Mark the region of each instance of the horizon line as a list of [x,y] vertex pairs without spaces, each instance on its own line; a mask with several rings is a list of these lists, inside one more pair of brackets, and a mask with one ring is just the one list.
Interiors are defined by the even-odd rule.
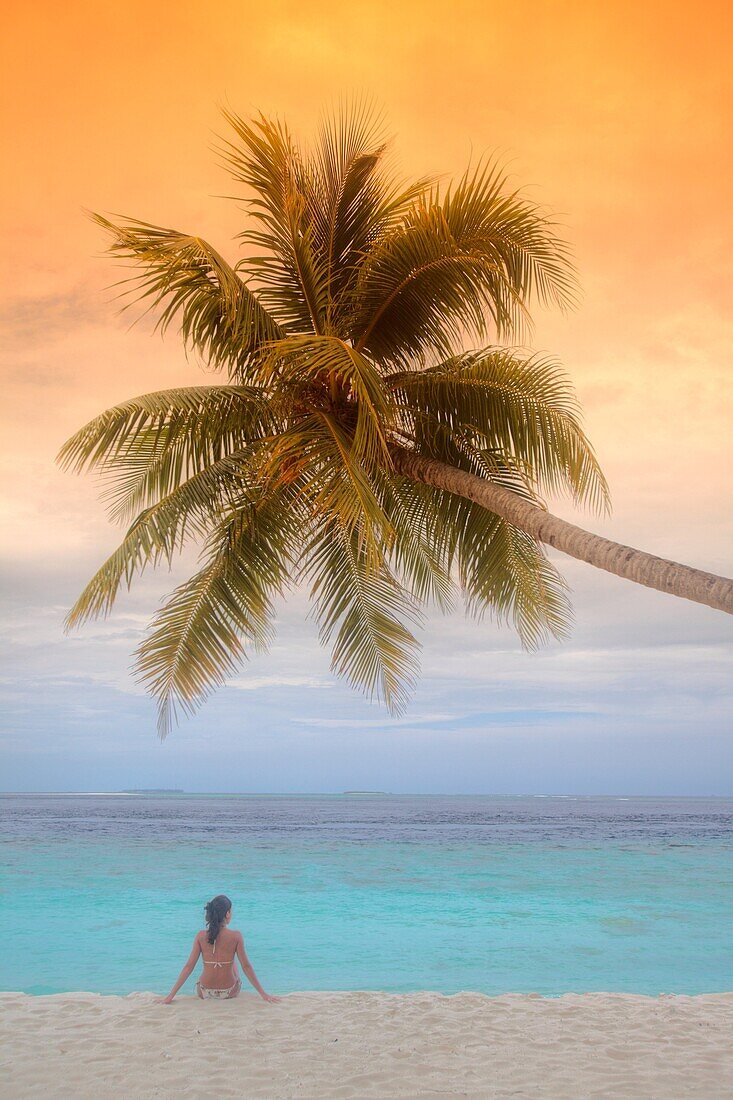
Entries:
[[451,791],[387,791],[367,789],[359,789],[320,791],[299,791],[289,790],[255,791],[233,790],[220,791],[206,790],[189,790],[177,788],[129,788],[112,790],[0,790],[0,797],[11,795],[56,795],[98,797],[131,797],[149,795],[176,796],[187,795],[256,797],[357,797],[361,796],[384,797],[454,797],[477,798],[556,798],[560,799],[603,798],[628,800],[636,798],[657,799],[679,798],[700,799],[720,799],[733,800],[733,792],[726,794],[706,793],[700,794],[615,792],[611,793],[589,792],[578,793],[552,792],[499,792],[495,791],[479,792]]

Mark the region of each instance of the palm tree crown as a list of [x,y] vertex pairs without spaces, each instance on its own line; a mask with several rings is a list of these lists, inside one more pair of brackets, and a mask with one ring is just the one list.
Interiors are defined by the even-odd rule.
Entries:
[[170,595],[137,652],[138,674],[158,701],[160,734],[235,671],[248,648],[265,648],[272,636],[276,599],[291,583],[308,585],[323,642],[331,646],[334,672],[400,712],[415,680],[419,645],[414,633],[429,602],[446,609],[458,589],[470,613],[511,620],[528,647],[564,631],[570,618],[565,586],[535,537],[480,504],[403,474],[405,454],[436,461],[488,481],[542,508],[542,494],[566,490],[577,503],[607,507],[607,486],[582,429],[571,388],[557,363],[508,346],[525,333],[531,301],[565,307],[574,299],[574,269],[553,224],[537,206],[510,189],[497,166],[484,162],[446,188],[429,179],[405,184],[390,170],[379,118],[358,107],[325,120],[312,150],[302,150],[281,122],[226,115],[234,136],[221,150],[232,175],[248,192],[250,226],[241,235],[244,257],[233,266],[201,238],[130,219],[95,219],[111,236],[110,253],[134,267],[125,290],[157,312],[160,329],[176,323],[188,348],[226,375],[226,384],[173,389],[137,397],[102,413],[65,443],[59,458],[68,469],[94,468],[105,477],[112,519],[130,525],[121,544],[92,579],[68,616],[70,626],[109,611],[120,588],[148,566],[171,560],[190,540],[202,545],[200,569]]

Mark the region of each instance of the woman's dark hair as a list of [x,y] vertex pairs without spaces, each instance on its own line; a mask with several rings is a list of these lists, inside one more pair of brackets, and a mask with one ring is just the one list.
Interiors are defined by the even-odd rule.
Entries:
[[209,943],[213,945],[218,935],[227,913],[231,910],[232,904],[229,898],[224,895],[218,895],[205,905],[205,917],[208,933],[207,938]]

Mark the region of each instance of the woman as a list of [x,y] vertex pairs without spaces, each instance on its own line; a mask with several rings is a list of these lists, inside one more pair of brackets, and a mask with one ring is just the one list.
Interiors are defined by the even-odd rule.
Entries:
[[159,1003],[170,1004],[194,969],[199,957],[202,957],[204,967],[202,975],[196,985],[197,995],[203,999],[230,999],[236,997],[242,988],[236,965],[237,957],[245,974],[252,985],[264,1000],[271,1003],[279,1002],[280,998],[265,993],[256,976],[245,951],[242,933],[228,928],[232,913],[232,902],[224,895],[217,895],[205,907],[206,930],[198,933],[194,941],[191,953],[168,997],[159,999]]

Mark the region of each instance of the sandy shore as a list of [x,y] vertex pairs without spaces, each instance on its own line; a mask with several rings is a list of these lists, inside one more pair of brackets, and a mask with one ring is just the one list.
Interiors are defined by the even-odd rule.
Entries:
[[532,994],[489,998],[475,993],[445,997],[437,994],[323,993],[293,994],[271,1007],[250,995],[219,1004],[182,996],[170,1007],[155,1005],[152,993],[117,997],[82,994],[33,997],[22,994],[0,994],[0,1094],[15,1097],[43,1096],[50,1100],[107,1096],[134,1098],[160,1097],[339,1098],[447,1097],[660,1098],[700,1097],[709,1100],[733,1095],[733,994],[649,997],[590,993],[548,1000]]

